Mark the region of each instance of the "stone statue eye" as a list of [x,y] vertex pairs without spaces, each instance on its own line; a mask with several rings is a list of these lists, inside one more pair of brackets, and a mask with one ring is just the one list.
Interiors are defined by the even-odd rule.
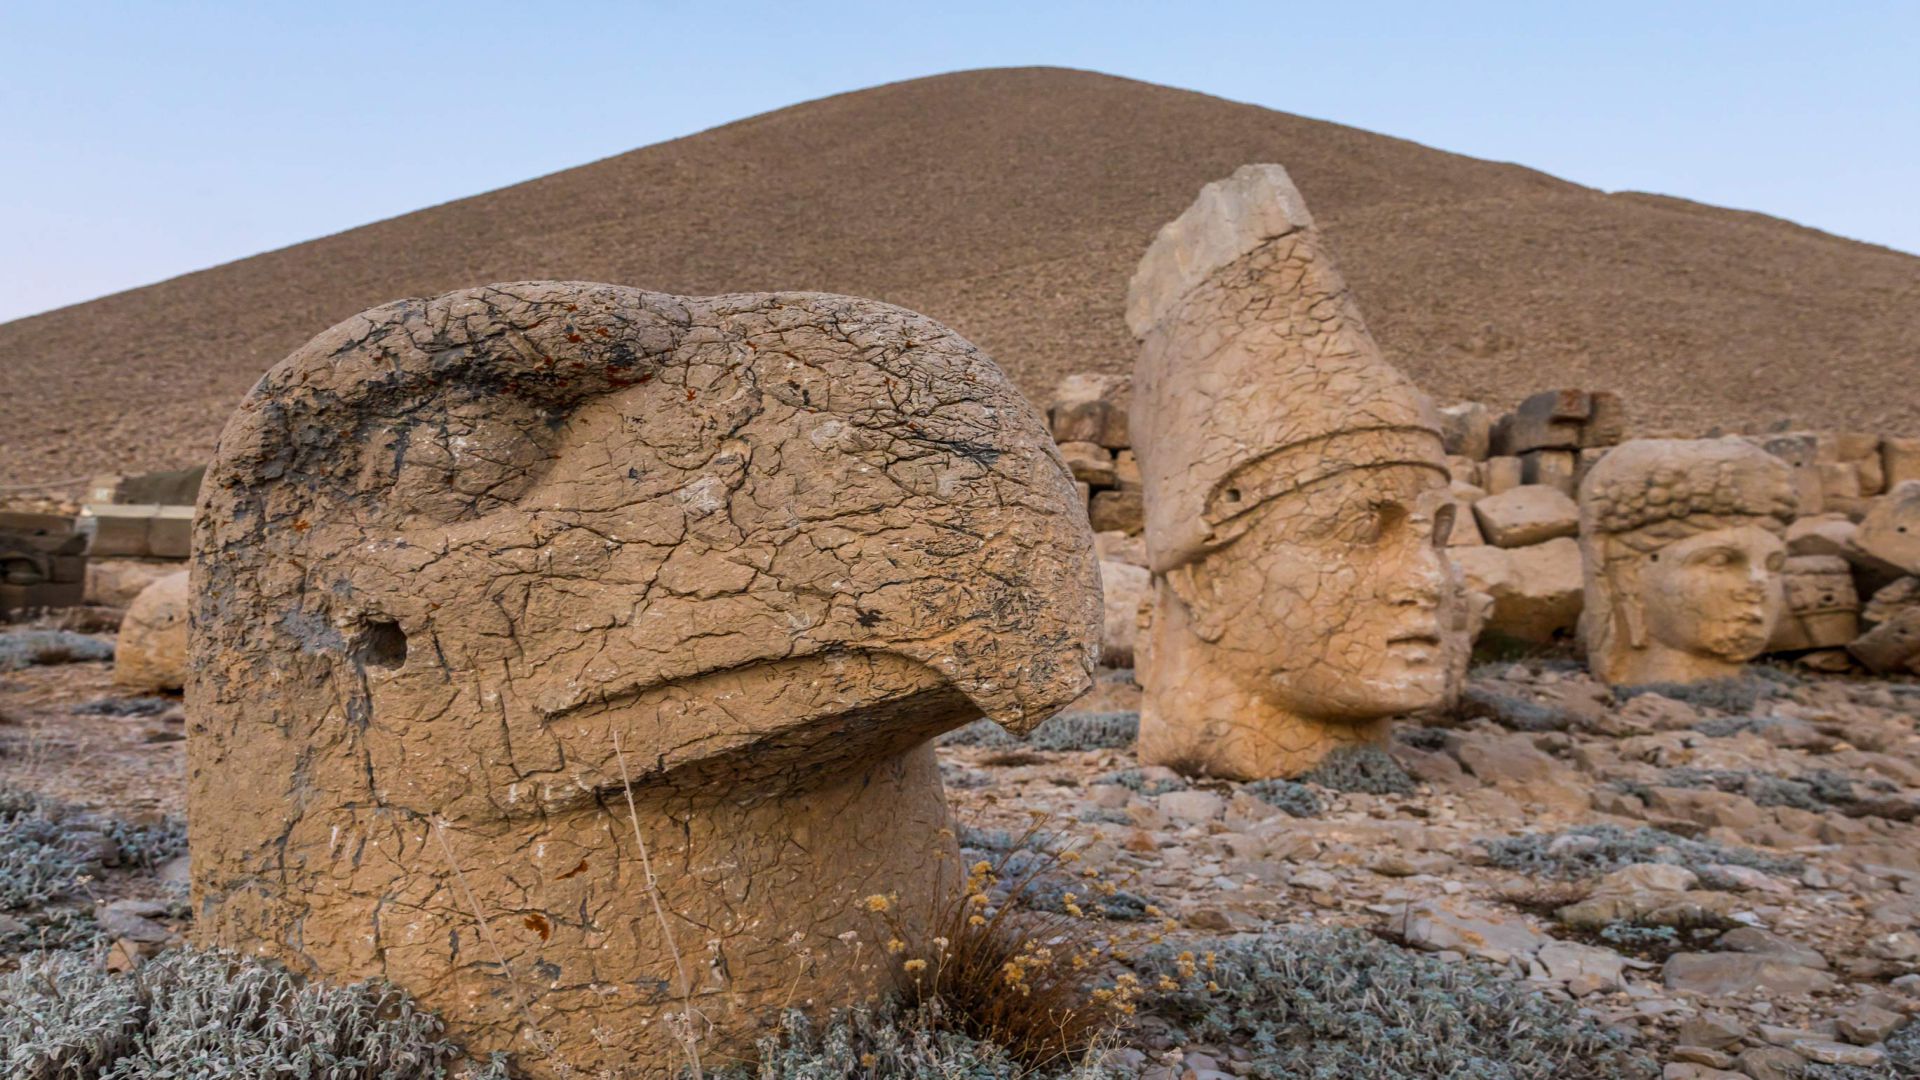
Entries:
[[1768,570],[1772,572],[1779,572],[1784,569],[1785,559],[1785,555],[1776,552],[1768,556],[1766,565]]

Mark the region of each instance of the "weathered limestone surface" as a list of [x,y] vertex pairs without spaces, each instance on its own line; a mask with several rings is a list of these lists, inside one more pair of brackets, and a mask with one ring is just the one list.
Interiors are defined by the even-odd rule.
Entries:
[[1834,555],[1800,555],[1787,558],[1783,572],[1786,608],[1765,651],[1785,652],[1844,647],[1858,636],[1860,602],[1847,560]]
[[1713,440],[1634,440],[1615,448],[1590,471],[1579,492],[1585,595],[1580,631],[1589,666],[1596,676],[1612,684],[1681,683],[1731,676],[1766,647],[1785,606],[1781,574],[1787,558],[1782,538],[1796,506],[1790,467],[1744,439]]
[[113,678],[115,686],[132,691],[181,690],[185,685],[188,668],[189,573],[184,570],[177,570],[152,582],[135,597],[122,621],[116,641]]
[[1555,487],[1537,484],[1527,484],[1474,501],[1473,512],[1483,536],[1496,546],[1510,548],[1542,543],[1557,538],[1575,536],[1578,530],[1578,509],[1574,500]]
[[1447,552],[1471,590],[1488,596],[1491,602],[1484,624],[1484,630],[1521,641],[1547,644],[1574,631],[1583,605],[1582,559],[1577,541],[1565,537],[1526,547],[1505,550],[1491,545],[1455,547]]
[[274,956],[302,972],[390,978],[418,996],[478,1051],[512,1050],[530,1075],[662,1076],[687,1065],[675,1035],[688,1000],[706,1064],[740,1052],[785,1003],[824,1010],[894,984],[863,897],[887,893],[909,923],[958,886],[954,842],[928,738],[982,714],[1023,731],[1087,689],[1103,616],[1091,538],[1072,480],[1039,415],[977,348],[928,318],[877,302],[802,292],[691,298],[596,284],[537,282],[491,286],[374,308],[327,331],[267,373],[226,426],[196,520],[189,764],[196,930],[205,941]]
[[1284,168],[1254,164],[1204,188],[1193,205],[1158,234],[1130,285],[1127,318],[1142,345],[1133,382],[1132,431],[1145,489],[1146,537],[1155,590],[1153,616],[1135,662],[1145,690],[1138,750],[1143,761],[1239,779],[1293,775],[1310,767],[1335,746],[1381,739],[1389,716],[1442,702],[1466,650],[1448,646],[1468,621],[1452,610],[1463,598],[1440,548],[1455,510],[1437,416],[1424,396],[1384,361]]
[[1901,574],[1920,575],[1920,481],[1905,481],[1875,501],[1860,522],[1852,540],[1858,552]]

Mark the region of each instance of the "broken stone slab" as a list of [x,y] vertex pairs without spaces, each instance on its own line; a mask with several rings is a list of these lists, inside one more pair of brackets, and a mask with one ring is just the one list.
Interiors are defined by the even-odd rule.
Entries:
[[1100,564],[1104,609],[1101,654],[1101,662],[1110,667],[1133,667],[1141,609],[1151,602],[1151,573],[1143,567],[1121,562],[1102,560]]
[[1920,437],[1885,437],[1882,442],[1882,458],[1883,480],[1886,490],[1891,490],[1900,484],[1910,481],[1920,481]]
[[1503,548],[1523,547],[1577,534],[1579,523],[1578,505],[1567,494],[1555,487],[1537,484],[1526,484],[1476,501],[1473,505],[1473,515],[1482,535],[1493,545]]
[[1095,532],[1116,531],[1139,535],[1144,529],[1145,512],[1142,492],[1135,490],[1106,490],[1093,493],[1090,502],[1089,519]]
[[1444,448],[1447,454],[1461,456],[1475,462],[1485,461],[1490,456],[1493,421],[1492,413],[1485,404],[1478,402],[1464,402],[1439,409]]
[[1855,1046],[1823,1039],[1799,1039],[1790,1044],[1790,1049],[1803,1058],[1814,1063],[1833,1066],[1849,1066],[1861,1068],[1873,1068],[1883,1063],[1886,1058],[1885,1050],[1875,1047]]
[[1808,468],[1827,463],[1841,461],[1839,443],[1834,433],[1821,431],[1793,431],[1748,438],[1762,449],[1794,468]]
[[1570,497],[1574,494],[1578,468],[1578,460],[1574,451],[1540,450],[1521,455],[1523,484],[1544,486],[1557,489]]
[[1848,652],[1863,665],[1878,674],[1886,674],[1913,669],[1920,658],[1920,605],[1902,608],[1848,645]]
[[1428,951],[1452,951],[1502,964],[1527,961],[1552,941],[1551,937],[1532,928],[1518,917],[1476,905],[1458,896],[1421,900],[1410,906],[1395,920],[1395,926],[1410,946]]
[[1066,442],[1059,444],[1060,451],[1075,479],[1088,484],[1093,490],[1114,487],[1116,480],[1113,453],[1095,442]]
[[1757,927],[1739,927],[1722,934],[1715,942],[1715,947],[1720,950],[1774,957],[1790,963],[1823,971],[1830,968],[1825,956],[1808,946]]
[[1850,565],[1841,557],[1829,555],[1800,555],[1787,558],[1782,575],[1786,606],[1766,649],[1770,652],[1801,651],[1844,647],[1859,636],[1859,602]]
[[1580,446],[1581,429],[1592,413],[1592,396],[1580,390],[1559,390],[1537,393],[1527,398],[1512,412],[1502,417],[1493,430],[1492,450],[1500,455],[1518,455],[1532,450],[1547,449],[1577,450]]
[[1448,548],[1448,554],[1470,587],[1491,597],[1493,604],[1482,632],[1495,632],[1520,641],[1548,643],[1571,631],[1579,619],[1583,598],[1582,566],[1578,541],[1564,537],[1512,550],[1493,546]]
[[1856,1002],[1837,1013],[1834,1018],[1836,1031],[1849,1043],[1860,1046],[1866,1046],[1882,1042],[1905,1027],[1909,1019],[1901,1013],[1865,1002]]
[[1734,996],[1758,992],[1793,995],[1825,992],[1835,986],[1835,979],[1826,972],[1796,964],[1778,957],[1743,953],[1676,953],[1667,960],[1663,969],[1663,984],[1670,990],[1712,997]]
[[114,558],[88,560],[85,573],[85,601],[90,604],[125,609],[146,588],[159,579],[179,572],[179,565],[171,561]]
[[1790,556],[1826,556],[1846,558],[1854,549],[1852,541],[1858,526],[1844,515],[1801,516],[1789,526],[1785,536]]
[[1859,554],[1899,573],[1910,575],[1920,574],[1920,481],[1906,481],[1874,500],[1853,536],[1853,547]]
[[1561,941],[1550,941],[1541,946],[1534,955],[1534,960],[1549,980],[1563,983],[1582,978],[1593,980],[1597,989],[1616,989],[1624,986],[1624,972],[1627,966],[1626,958],[1605,948]]
[[1118,450],[1132,445],[1129,433],[1130,379],[1125,375],[1078,373],[1066,375],[1056,387],[1053,402],[1047,413],[1052,436],[1058,443],[1079,442],[1093,443],[1109,450]]
[[1523,483],[1524,468],[1520,458],[1513,456],[1493,456],[1486,460],[1481,471],[1482,485],[1488,493],[1496,495],[1519,486]]

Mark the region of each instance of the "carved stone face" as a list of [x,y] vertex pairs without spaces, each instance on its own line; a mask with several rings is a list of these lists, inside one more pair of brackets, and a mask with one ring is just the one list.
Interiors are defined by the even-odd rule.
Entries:
[[676,1018],[691,1008],[710,1065],[746,1048],[784,1003],[832,1008],[890,988],[901,972],[847,944],[876,930],[862,897],[898,893],[902,919],[915,920],[962,879],[929,738],[982,713],[1021,730],[1087,687],[1102,609],[1084,508],[1039,416],[975,347],[929,319],[872,301],[804,293],[681,298],[611,286],[536,281],[375,308],[317,338],[265,376],[226,427],[196,521],[189,758],[196,929],[203,939],[339,979],[387,977],[442,1014],[470,1049],[520,1051],[529,1075],[653,1075],[631,1063],[677,1061]]
[[[1702,533],[1678,541],[1649,554],[1642,572],[1638,602],[1643,608],[1649,647],[1736,664],[1752,659],[1764,650],[1785,607],[1781,578],[1787,556],[1781,539],[1763,528],[1744,526]],[[1650,666],[1661,666],[1672,661],[1650,656]]]
[[1466,653],[1462,598],[1441,552],[1453,513],[1437,416],[1422,395],[1383,358],[1284,169],[1250,165],[1203,189],[1193,205],[1158,234],[1131,283],[1127,318],[1143,346],[1135,368],[1131,422],[1144,487],[1146,549],[1156,581],[1153,617],[1135,662],[1144,690],[1139,751],[1143,761],[1238,779],[1296,776],[1337,746],[1380,741],[1387,716],[1441,704],[1456,688]]
[[1331,721],[1372,719],[1438,705],[1448,687],[1449,659],[1443,647],[1453,621],[1444,607],[1454,598],[1450,566],[1441,553],[1454,510],[1445,478],[1435,471],[1410,465],[1344,472],[1273,501],[1232,545],[1172,575],[1175,588],[1194,611],[1200,634],[1218,650],[1217,662],[1251,693],[1287,712]]
[[1583,480],[1580,491],[1581,533],[1585,594],[1579,634],[1592,672],[1610,684],[1685,683],[1737,675],[1741,664],[1765,651],[1786,609],[1783,576],[1787,560],[1780,536],[1795,507],[1788,467],[1759,448],[1738,439],[1713,440],[1632,440],[1608,451]]

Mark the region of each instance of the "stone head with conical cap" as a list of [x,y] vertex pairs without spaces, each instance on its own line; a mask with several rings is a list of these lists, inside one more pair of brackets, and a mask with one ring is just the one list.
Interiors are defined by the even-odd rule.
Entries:
[[1135,367],[1131,424],[1145,492],[1147,551],[1157,588],[1148,642],[1141,743],[1143,757],[1231,776],[1280,776],[1304,771],[1335,746],[1379,739],[1387,716],[1437,704],[1448,693],[1461,655],[1454,581],[1441,551],[1453,512],[1437,417],[1428,399],[1383,358],[1286,171],[1277,165],[1250,165],[1204,188],[1194,205],[1160,231],[1133,278],[1126,315],[1142,346]]

